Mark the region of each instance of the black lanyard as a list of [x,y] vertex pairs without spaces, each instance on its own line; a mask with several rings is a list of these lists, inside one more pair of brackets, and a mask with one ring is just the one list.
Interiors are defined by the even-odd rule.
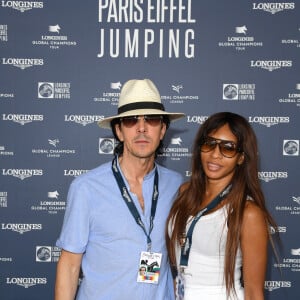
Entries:
[[156,167],[155,169],[155,173],[153,190],[151,210],[150,223],[149,233],[148,233],[139,213],[129,193],[124,181],[117,164],[117,160],[115,157],[112,162],[112,170],[115,178],[117,182],[124,201],[135,220],[138,225],[142,228],[147,238],[147,243],[148,247],[147,251],[151,251],[151,240],[150,236],[153,229],[154,223],[154,219],[156,211],[158,196],[159,196],[158,185],[158,172]]
[[226,196],[230,191],[232,186],[230,183],[219,195],[218,195],[203,209],[197,213],[192,222],[186,235],[184,243],[181,248],[180,266],[185,267],[189,264],[188,263],[190,251],[192,244],[192,237],[195,225],[204,213],[209,211],[216,207]]

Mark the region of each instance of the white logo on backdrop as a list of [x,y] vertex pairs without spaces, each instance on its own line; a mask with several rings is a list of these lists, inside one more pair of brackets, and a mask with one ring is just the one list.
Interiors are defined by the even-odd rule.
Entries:
[[26,232],[28,232],[36,230],[42,230],[42,224],[28,224],[10,223],[2,223],[1,225],[1,229],[4,230],[8,230],[22,234]]
[[37,66],[42,66],[44,65],[44,61],[43,59],[33,58],[2,58],[2,64],[5,65],[9,65],[20,68],[22,70],[23,70],[30,67]]
[[298,156],[299,154],[299,140],[283,140],[283,155],[288,156]]
[[288,68],[292,67],[293,63],[291,60],[255,60],[257,61],[251,60],[250,65],[250,67],[259,68],[267,70],[271,72],[282,68]]
[[6,278],[6,284],[11,284],[21,286],[27,289],[28,288],[37,285],[47,284],[47,279],[45,278],[27,278],[29,277],[23,278],[14,277],[12,278]]
[[288,116],[266,116],[249,116],[248,120],[249,120],[250,123],[257,123],[263,125],[267,127],[270,127],[274,125],[282,124],[286,124],[290,122],[290,120]]
[[56,147],[59,142],[59,139],[48,139],[49,144],[55,147]]
[[273,2],[269,3],[262,2],[258,3],[253,3],[253,10],[262,10],[268,12],[272,14],[275,14],[284,10],[291,10],[295,9],[295,3],[293,2],[283,2],[275,3]]
[[43,121],[44,117],[43,115],[38,115],[12,114],[2,114],[2,117],[3,121],[12,121],[20,124],[23,125],[33,122],[38,121]]
[[244,51],[248,49],[249,48],[258,47],[262,47],[264,43],[260,41],[256,41],[254,36],[247,36],[247,33],[248,29],[246,25],[241,25],[243,26],[236,26],[234,31],[236,35],[231,36],[227,36],[226,40],[220,41],[218,42],[218,46],[221,47],[228,48],[232,48],[236,50],[237,51]]
[[5,42],[9,41],[8,40],[8,25],[6,24],[0,24],[0,41]]
[[292,285],[290,281],[265,281],[265,289],[269,291],[271,291],[281,288],[290,288]]
[[82,170],[70,169],[66,170],[65,168],[64,172],[64,176],[67,176],[76,177],[80,175],[88,172],[90,170]]
[[122,86],[123,85],[119,82],[112,82],[110,85],[111,89],[116,89],[120,90]]
[[181,85],[172,85],[172,90],[178,93],[179,94],[180,93],[180,89],[183,89],[183,86]]
[[300,257],[300,248],[296,249],[291,249],[291,254],[293,255],[297,255],[298,256],[299,255]]
[[33,39],[32,44],[38,47],[48,46],[50,50],[60,51],[58,50],[62,47],[73,47],[77,46],[77,41],[71,40],[70,41],[67,35],[60,35],[61,28],[62,27],[58,24],[54,25],[49,25],[48,28],[48,32],[51,34],[40,35],[40,39],[34,40]]
[[48,192],[48,198],[57,199],[58,199],[59,194],[57,190],[56,191],[50,192]]
[[226,100],[238,100],[238,85],[236,84],[223,84],[223,99]]
[[61,29],[59,25],[57,24],[55,25],[51,25],[48,27],[49,31],[49,32],[54,33],[58,33],[59,35],[59,32]]
[[161,99],[162,101],[167,100],[172,104],[182,104],[187,102],[188,101],[199,100],[199,96],[197,95],[190,95],[184,94],[186,95],[181,95],[181,90],[185,89],[184,88],[183,84],[176,84],[178,85],[173,84],[172,86],[171,84],[171,90],[177,94],[175,95],[161,95]]
[[38,97],[41,98],[53,98],[54,92],[54,84],[49,82],[39,82],[38,85]]
[[8,0],[10,1],[1,1],[1,5],[5,8],[6,7],[14,9],[19,11],[23,13],[24,12],[32,9],[39,8],[43,8],[43,2],[25,1],[12,1]]
[[300,92],[299,94],[300,87],[300,83],[297,83],[295,88],[296,90],[296,92],[287,93],[289,94],[284,98],[280,98],[278,101],[279,103],[290,104],[294,104],[299,107],[300,105]]
[[246,25],[238,27],[235,28],[235,32],[238,34],[242,34],[246,35],[247,31],[247,29]]
[[0,207],[7,207],[7,204],[8,192],[0,191]]
[[99,138],[99,153],[102,154],[113,154],[116,142],[118,142],[113,138]]
[[237,101],[235,100],[246,101],[251,101],[255,100],[255,92],[256,84],[247,83],[237,84],[230,83],[227,83],[223,84],[223,100],[232,100]]
[[2,169],[2,175],[7,176],[11,176],[16,177],[22,180],[34,176],[42,176],[43,174],[43,170],[39,169]]
[[172,138],[171,140],[171,144],[174,145],[181,145],[182,141],[183,140],[179,137],[175,137],[177,138]]
[[47,262],[45,263],[53,262],[57,262],[59,259],[61,253],[61,249],[59,247],[45,246],[36,246],[36,262]]
[[288,173],[286,172],[281,172],[276,171],[272,172],[258,172],[258,176],[260,180],[262,180],[266,182],[269,182],[273,180],[282,179],[287,179],[288,177]]
[[294,196],[292,197],[293,201],[294,201],[300,205],[300,197],[296,197]]
[[65,115],[65,122],[73,122],[81,125],[84,126],[97,122],[104,119],[104,116],[92,115]]
[[0,156],[14,156],[14,152],[12,151],[7,151],[5,148],[5,146],[0,146]]

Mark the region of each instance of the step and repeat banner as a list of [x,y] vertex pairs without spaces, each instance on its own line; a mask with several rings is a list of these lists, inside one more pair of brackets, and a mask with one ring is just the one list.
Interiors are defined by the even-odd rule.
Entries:
[[270,257],[265,285],[266,300],[299,299],[300,289],[300,238],[299,231],[300,209],[299,171],[300,85],[300,2],[221,0],[102,0],[80,1],[62,0],[40,1],[19,1],[1,0],[0,5],[0,240],[0,299],[15,300],[53,299],[56,264],[61,250],[55,246],[61,228],[69,185],[74,178],[103,163],[111,160],[115,141],[110,131],[97,127],[97,121],[116,112],[120,89],[127,79],[151,78],[160,90],[162,101],[168,111],[185,112],[186,118],[172,124],[165,139],[164,152],[158,159],[162,164],[181,173],[188,180],[190,173],[191,148],[196,131],[208,116],[218,111],[233,111],[249,119],[258,137],[261,158],[259,176],[266,198],[268,207],[278,224],[278,229],[282,242],[279,262]]

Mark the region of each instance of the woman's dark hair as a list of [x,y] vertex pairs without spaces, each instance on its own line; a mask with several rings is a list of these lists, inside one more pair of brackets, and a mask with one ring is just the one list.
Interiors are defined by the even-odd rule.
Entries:
[[[115,155],[122,155],[124,150],[124,146],[122,141],[120,141],[116,133],[116,126],[120,126],[121,122],[120,118],[115,118],[117,119],[113,119],[110,124],[112,129],[113,134],[118,143],[117,144],[115,147],[114,152]],[[159,155],[163,153],[163,141],[161,140],[155,152],[155,158]],[[163,115],[162,114],[163,118],[162,122],[166,124],[166,128],[168,129],[170,124],[170,120],[168,116],[167,115]]]

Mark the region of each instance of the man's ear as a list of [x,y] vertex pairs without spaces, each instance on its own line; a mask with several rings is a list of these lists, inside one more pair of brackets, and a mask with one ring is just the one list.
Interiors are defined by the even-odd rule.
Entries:
[[166,125],[163,121],[162,124],[161,129],[160,140],[164,140],[163,139],[166,133],[167,129]]

